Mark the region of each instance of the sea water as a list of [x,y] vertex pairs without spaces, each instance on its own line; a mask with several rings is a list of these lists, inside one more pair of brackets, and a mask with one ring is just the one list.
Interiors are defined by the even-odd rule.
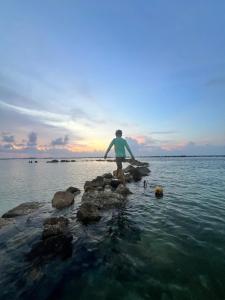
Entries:
[[[151,174],[146,178],[147,188],[143,188],[143,181],[128,185],[133,193],[128,199],[126,205],[106,216],[97,224],[85,226],[76,221],[76,210],[80,203],[80,197],[76,199],[74,207],[65,212],[75,223],[71,226],[74,237],[72,256],[63,262],[58,259],[52,260],[37,267],[24,262],[24,255],[30,248],[34,239],[41,235],[41,225],[33,225],[25,230],[17,226],[16,236],[9,237],[2,235],[0,243],[0,299],[80,299],[116,299],[137,300],[142,299],[183,300],[187,299],[206,300],[210,299],[219,300],[225,299],[225,158],[221,157],[187,157],[183,158],[145,158],[150,164]],[[85,181],[115,169],[114,163],[79,160],[73,163],[63,163],[47,164],[45,160],[38,160],[37,164],[29,164],[27,160],[1,160],[0,165],[0,210],[1,214],[23,202],[38,201],[49,203],[48,215],[51,211],[51,200],[54,193],[59,190],[63,190],[71,185],[82,189]],[[157,184],[164,188],[164,198],[155,199],[154,188]]]

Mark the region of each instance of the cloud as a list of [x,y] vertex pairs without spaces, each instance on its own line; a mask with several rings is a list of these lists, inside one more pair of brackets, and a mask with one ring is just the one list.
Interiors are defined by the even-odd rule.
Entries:
[[28,135],[28,139],[27,146],[30,147],[35,147],[37,144],[37,133],[33,132],[30,132]]
[[63,138],[62,137],[58,138],[57,138],[51,142],[51,145],[54,146],[58,146],[58,145],[60,146],[67,145],[69,141],[69,139],[68,135],[64,135],[66,136]]
[[9,143],[13,143],[15,140],[13,135],[3,135],[2,138],[3,142]]
[[161,135],[174,134],[178,132],[176,131],[169,130],[167,131],[154,131],[150,132],[150,134],[157,135]]

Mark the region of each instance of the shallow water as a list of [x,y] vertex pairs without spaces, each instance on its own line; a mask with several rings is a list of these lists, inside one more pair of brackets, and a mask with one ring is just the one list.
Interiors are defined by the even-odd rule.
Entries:
[[[115,167],[113,163],[101,162],[86,162],[80,161],[72,163],[46,164],[45,160],[39,160],[38,164],[29,164],[24,160],[0,161],[0,213],[4,212],[20,203],[30,201],[45,201],[47,205],[42,209],[41,213],[27,222],[27,218],[21,219],[21,223],[7,235],[1,232],[0,243],[0,294],[2,299],[62,299],[157,299],[168,300],[205,299],[225,299],[225,171],[225,158],[150,158],[150,162],[151,174],[147,177],[148,187],[145,191],[142,182],[129,184],[133,193],[124,207],[106,214],[99,223],[88,226],[80,225],[74,218],[81,197],[78,197],[74,206],[63,212],[71,218],[71,229],[74,235],[72,256],[63,262],[57,259],[37,267],[24,261],[24,255],[30,248],[35,239],[40,237],[42,219],[52,213],[50,201],[55,191],[64,189],[71,185],[82,188],[85,181],[103,173],[112,171]],[[158,183],[164,187],[164,197],[158,201],[154,196],[153,189]]]

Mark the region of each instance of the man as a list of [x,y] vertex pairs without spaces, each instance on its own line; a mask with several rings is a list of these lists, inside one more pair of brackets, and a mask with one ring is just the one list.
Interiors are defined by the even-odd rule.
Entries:
[[129,146],[126,140],[122,138],[122,132],[121,130],[117,130],[115,134],[117,136],[111,142],[105,154],[104,159],[106,159],[109,151],[110,151],[113,145],[114,145],[115,153],[116,157],[117,171],[117,178],[122,180],[123,184],[125,184],[125,180],[122,168],[122,162],[126,161],[125,160],[126,155],[125,148],[126,148],[130,155],[133,160],[135,160],[134,155],[133,155]]

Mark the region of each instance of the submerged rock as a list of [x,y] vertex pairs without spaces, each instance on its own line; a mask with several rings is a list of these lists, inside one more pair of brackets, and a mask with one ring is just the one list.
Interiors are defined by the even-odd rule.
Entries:
[[25,215],[32,213],[43,205],[42,203],[38,202],[26,202],[21,204],[2,215],[2,218],[12,218]]
[[44,258],[50,258],[54,256],[59,255],[63,258],[69,257],[72,253],[72,243],[73,235],[69,232],[68,228],[69,220],[63,217],[53,217],[45,220],[44,223],[44,229],[42,235],[42,239],[38,243],[34,244],[31,250],[27,255],[27,257],[30,261],[36,259],[41,260]]
[[77,213],[77,216],[78,220],[84,223],[88,223],[98,221],[101,219],[100,211],[98,206],[91,202],[90,202],[86,201],[88,202],[83,202],[80,207]]
[[43,239],[47,238],[51,236],[62,234],[65,232],[69,223],[69,221],[67,218],[63,217],[53,217],[46,219],[44,222],[44,229],[42,233],[42,237]]
[[58,209],[63,209],[61,208],[67,207],[73,204],[74,202],[74,194],[70,193],[72,192],[64,191],[59,191],[55,193],[53,198],[52,201],[52,206]]

